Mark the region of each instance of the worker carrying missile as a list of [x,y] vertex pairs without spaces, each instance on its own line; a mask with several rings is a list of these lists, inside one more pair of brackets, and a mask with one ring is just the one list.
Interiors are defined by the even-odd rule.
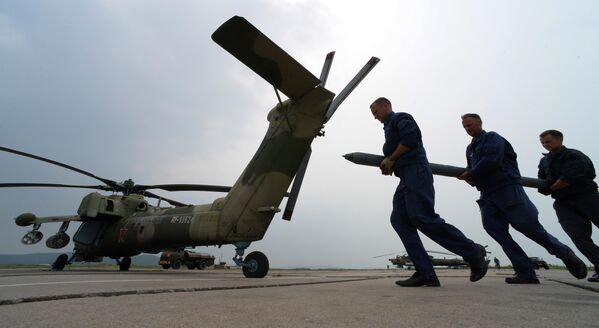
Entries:
[[477,202],[481,211],[482,221],[484,229],[494,240],[498,242],[512,263],[515,271],[515,276],[505,278],[505,283],[518,284],[539,284],[533,264],[523,250],[513,239],[509,232],[509,225],[527,237],[543,247],[549,252],[562,260],[572,275],[579,279],[585,278],[587,274],[586,265],[574,254],[572,250],[547,232],[540,223],[538,219],[538,211],[526,194],[522,186],[522,181],[517,162],[517,156],[510,143],[500,135],[494,131],[487,132],[482,129],[482,121],[479,115],[471,113],[462,115],[462,124],[467,134],[473,138],[466,151],[467,163],[467,171],[458,177],[476,187],[480,192],[480,198]]
[[430,286],[441,286],[429,257],[418,234],[418,230],[437,243],[450,251],[463,257],[465,261],[469,262],[471,270],[470,281],[477,281],[484,277],[487,271],[486,251],[484,247],[465,237],[463,233],[455,227],[445,222],[434,210],[434,200],[435,194],[432,174],[422,141],[421,132],[416,122],[410,114],[401,112],[393,113],[391,101],[381,96],[369,106],[373,117],[384,125],[385,140],[383,151],[385,157],[380,166],[382,174],[387,175],[394,174],[401,179],[393,198],[393,209],[391,215],[391,224],[401,239],[408,254],[415,267],[416,271],[409,279],[396,281],[397,285],[405,287]]
[[591,237],[592,231],[591,221],[596,227],[599,227],[599,194],[596,183],[592,180],[597,176],[591,159],[583,153],[575,149],[568,148],[563,145],[563,134],[556,130],[548,130],[541,133],[539,137],[542,145],[549,152],[544,155],[539,164],[538,177],[548,181],[550,185],[537,189],[541,194],[548,195],[555,199],[553,206],[559,219],[559,223],[578,249],[595,267],[595,274],[587,280],[593,282],[599,282],[599,246],[594,243]]

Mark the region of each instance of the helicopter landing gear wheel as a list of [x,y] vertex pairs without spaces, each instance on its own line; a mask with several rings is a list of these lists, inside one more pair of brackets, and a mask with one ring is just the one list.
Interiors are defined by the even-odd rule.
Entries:
[[169,269],[171,267],[170,264],[162,264],[162,268],[165,269]]
[[68,261],[68,255],[66,254],[62,254],[58,256],[52,265],[52,270],[61,271],[63,270]]
[[122,271],[128,271],[131,265],[131,258],[129,257],[125,257],[120,261],[119,266],[119,270]]
[[244,260],[243,271],[245,277],[250,278],[264,278],[269,270],[269,263],[267,258],[262,252],[255,251],[247,255]]

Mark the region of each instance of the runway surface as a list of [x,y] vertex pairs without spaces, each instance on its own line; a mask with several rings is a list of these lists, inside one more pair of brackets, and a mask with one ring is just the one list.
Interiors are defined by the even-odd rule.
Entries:
[[503,279],[512,273],[507,270],[491,270],[483,280],[473,283],[468,281],[468,270],[438,270],[442,287],[401,288],[395,285],[394,281],[410,276],[414,271],[398,270],[350,270],[328,271],[271,270],[265,279],[246,279],[238,269],[222,270],[163,270],[133,269],[128,272],[120,272],[113,268],[87,269],[73,267],[61,272],[37,269],[0,270],[0,327],[112,327],[116,326],[141,327],[373,327],[599,327],[599,284],[574,279],[565,270],[540,270],[541,285],[506,285]]

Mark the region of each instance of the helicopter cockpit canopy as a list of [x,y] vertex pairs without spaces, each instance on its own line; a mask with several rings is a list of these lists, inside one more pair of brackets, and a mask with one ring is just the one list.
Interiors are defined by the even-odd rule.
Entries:
[[131,194],[127,196],[105,196],[94,191],[83,198],[77,212],[80,217],[84,220],[89,219],[117,219],[125,217],[136,212],[145,211],[148,209],[148,204],[141,195]]

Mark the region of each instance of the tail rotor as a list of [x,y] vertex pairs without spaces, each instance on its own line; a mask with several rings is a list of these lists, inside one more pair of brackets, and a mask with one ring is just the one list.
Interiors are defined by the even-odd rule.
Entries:
[[[340,93],[331,103],[327,112],[324,123],[328,122],[339,106],[374,67],[380,61],[379,58],[372,57]],[[312,152],[310,148],[306,153],[304,158],[296,174],[291,190],[283,215],[284,220],[290,221],[292,216],[293,212],[308,164]],[[321,85],[324,88],[331,67],[335,52],[330,52],[327,56],[320,75]]]

